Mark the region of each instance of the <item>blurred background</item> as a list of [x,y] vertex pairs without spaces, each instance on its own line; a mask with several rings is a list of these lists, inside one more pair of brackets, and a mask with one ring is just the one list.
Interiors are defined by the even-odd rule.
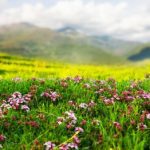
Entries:
[[[34,59],[43,61],[67,63],[72,64],[100,65],[127,64],[132,65],[130,64],[149,62],[150,58],[150,0],[125,0],[127,1],[119,0],[24,0],[0,0],[0,55],[1,75],[4,71],[5,65],[19,63],[19,60],[24,60],[26,65],[27,66],[30,59]],[[8,71],[11,70],[7,65]]]

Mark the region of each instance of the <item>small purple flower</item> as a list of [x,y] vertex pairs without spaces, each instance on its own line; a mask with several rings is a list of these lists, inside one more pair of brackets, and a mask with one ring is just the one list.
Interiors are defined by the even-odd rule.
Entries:
[[59,93],[58,95],[57,92],[51,92],[50,95],[50,97],[52,101],[56,101],[56,99],[60,97]]
[[89,106],[85,103],[81,103],[79,106],[79,108],[81,108],[85,109]]
[[74,149],[78,149],[78,145],[75,143],[69,143],[68,146],[69,147],[73,149],[74,147]]
[[50,99],[54,102],[60,97],[60,96],[61,95],[56,92],[51,91],[49,92],[44,92],[40,95],[43,97],[49,98]]
[[76,124],[77,120],[77,119],[73,111],[66,111],[65,113],[66,117],[65,115],[65,121],[69,121],[71,125],[74,124]]
[[31,109],[26,105],[22,105],[21,108],[21,109],[26,111],[27,112]]
[[113,123],[116,128],[117,129],[121,131],[122,129],[122,127],[120,123],[118,122],[113,122]]
[[134,97],[132,96],[126,96],[125,99],[126,101],[130,101],[134,100]]
[[73,138],[74,143],[78,145],[80,142],[79,138],[76,136]]
[[150,113],[148,113],[147,115],[146,113],[146,118],[149,119],[150,119]]
[[61,150],[69,150],[68,144],[63,144],[58,148]]
[[82,77],[78,76],[77,75],[74,79],[75,83],[79,83],[82,79]]
[[79,127],[76,127],[75,129],[75,133],[76,132],[80,131],[78,132],[84,132],[83,128]]
[[14,99],[18,98],[21,98],[22,96],[23,95],[19,92],[16,92],[12,94],[12,98],[16,98]]
[[58,117],[57,120],[57,122],[59,125],[63,123],[64,119],[64,117]]
[[24,100],[27,102],[31,101],[32,94],[31,96],[31,94],[27,94],[23,96]]
[[141,131],[145,131],[143,130],[147,129],[147,125],[146,125],[142,123],[140,123],[137,128],[141,130]]
[[104,102],[106,105],[113,105],[114,103],[114,99],[112,98],[110,99],[105,99]]
[[96,104],[92,99],[88,104],[89,107],[94,107]]
[[150,93],[145,93],[140,96],[144,99],[150,99]]
[[46,150],[53,150],[55,146],[55,144],[54,144],[50,141],[47,142],[43,145],[46,146]]
[[2,134],[0,134],[0,142],[1,142],[5,141],[6,137]]
[[45,97],[47,98],[51,95],[49,93],[45,92],[44,91],[41,95],[41,97]]

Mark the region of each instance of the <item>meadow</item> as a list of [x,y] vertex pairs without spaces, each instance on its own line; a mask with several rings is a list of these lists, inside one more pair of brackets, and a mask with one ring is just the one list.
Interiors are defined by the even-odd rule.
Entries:
[[147,61],[135,64],[113,65],[109,66],[105,65],[79,65],[54,62],[48,62],[1,54],[0,57],[0,147],[7,150],[30,150],[40,150],[44,149],[49,150],[67,150],[71,149],[94,150],[146,150],[150,149],[150,80],[150,63]]
[[102,65],[89,65],[73,64],[69,64],[61,62],[52,61],[45,61],[37,59],[31,59],[22,57],[12,56],[5,54],[1,53],[0,56],[0,78],[3,79],[8,79],[18,77],[23,78],[25,79],[34,77],[41,78],[50,78],[54,79],[59,78],[65,78],[69,76],[73,77],[74,76],[78,75],[86,78],[95,79],[102,79],[113,78],[119,80],[133,80],[140,79],[140,80],[145,78],[145,75],[150,73],[150,63],[149,61],[145,61],[138,63],[129,63],[127,62],[123,64]]

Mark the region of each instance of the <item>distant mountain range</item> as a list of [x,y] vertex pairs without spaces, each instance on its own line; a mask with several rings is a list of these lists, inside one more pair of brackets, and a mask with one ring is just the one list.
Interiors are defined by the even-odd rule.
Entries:
[[68,36],[85,37],[86,35],[86,39],[91,45],[102,48],[108,51],[108,52],[115,53],[115,54],[120,56],[121,55],[127,54],[130,50],[132,50],[138,46],[142,44],[143,43],[137,42],[135,42],[127,41],[115,38],[112,37],[107,35],[88,35],[82,34],[84,33],[80,31],[82,30],[76,29],[75,27],[71,27],[67,26],[65,27],[64,27],[58,30],[57,31],[62,33]]
[[126,41],[114,38],[109,36],[99,35],[87,35],[82,32],[78,29],[74,27],[67,26],[55,31],[48,28],[43,28],[27,23],[17,23],[19,24],[6,25],[0,27],[0,52],[11,54],[24,56],[29,57],[34,57],[49,60],[63,61],[68,62],[75,63],[96,64],[100,64],[104,63],[108,64],[113,63],[124,62],[127,60],[142,60],[146,58],[150,58],[149,51],[150,53],[150,44],[142,44],[144,43]]

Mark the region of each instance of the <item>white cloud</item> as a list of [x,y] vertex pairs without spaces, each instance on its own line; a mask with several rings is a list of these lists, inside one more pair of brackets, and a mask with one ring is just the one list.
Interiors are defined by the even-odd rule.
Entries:
[[141,4],[141,1],[137,0],[135,6],[135,0],[131,1],[124,1],[118,3],[114,3],[110,1],[105,1],[89,0],[85,2],[84,0],[59,0],[53,5],[45,6],[42,0],[34,5],[28,2],[24,3],[18,7],[14,7],[5,9],[0,11],[0,24],[4,24],[9,23],[25,21],[33,23],[39,25],[49,27],[54,29],[62,27],[65,25],[72,25],[80,27],[82,30],[97,34],[109,34],[114,36],[131,40],[150,40],[150,29],[148,30],[149,25],[150,27],[150,16],[149,18],[150,10],[150,4],[149,0],[143,0]]
[[0,0],[0,4],[4,4],[7,0]]
[[0,10],[3,10],[4,7],[7,2],[7,0],[0,0]]

